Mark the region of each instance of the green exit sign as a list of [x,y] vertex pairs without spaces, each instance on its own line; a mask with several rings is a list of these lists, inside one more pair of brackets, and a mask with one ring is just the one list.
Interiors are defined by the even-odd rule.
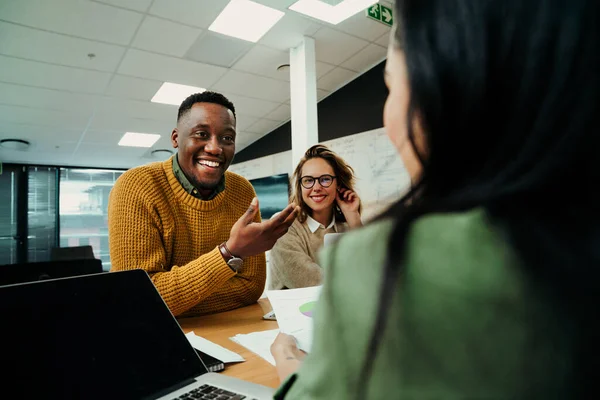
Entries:
[[373,19],[382,23],[388,26],[393,26],[393,14],[390,8],[380,4],[375,4],[366,9],[366,17]]

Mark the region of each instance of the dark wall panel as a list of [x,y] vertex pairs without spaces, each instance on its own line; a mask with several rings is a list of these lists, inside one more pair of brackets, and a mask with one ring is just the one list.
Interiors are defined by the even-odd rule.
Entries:
[[[320,142],[326,141],[382,127],[383,123],[382,115],[387,92],[383,78],[385,60],[317,104],[318,124]],[[291,121],[281,126],[238,153],[235,157],[234,164],[281,152],[291,150]]]

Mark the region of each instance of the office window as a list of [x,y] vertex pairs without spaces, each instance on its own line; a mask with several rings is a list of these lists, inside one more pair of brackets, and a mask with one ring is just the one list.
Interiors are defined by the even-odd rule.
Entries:
[[18,170],[5,167],[0,176],[0,265],[13,264],[17,262],[17,178]]
[[60,247],[67,247],[91,245],[94,251],[95,257],[101,259],[104,270],[110,270],[110,260],[108,242],[108,227],[107,223],[108,211],[108,200],[109,194],[116,180],[124,172],[116,170],[104,170],[60,168]]
[[50,261],[51,248],[56,247],[56,219],[57,208],[56,201],[56,167],[29,167],[28,172],[27,233],[27,261],[31,262]]

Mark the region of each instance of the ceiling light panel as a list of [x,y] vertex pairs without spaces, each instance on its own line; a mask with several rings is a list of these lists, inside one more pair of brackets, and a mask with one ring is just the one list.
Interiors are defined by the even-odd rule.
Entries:
[[206,91],[206,89],[197,87],[167,82],[164,82],[151,100],[151,102],[173,105],[179,106],[189,95]]
[[121,139],[118,144],[119,146],[138,147],[148,148],[153,146],[158,140],[161,136],[158,134],[138,133],[132,132],[126,132],[124,136]]
[[256,42],[276,24],[283,16],[284,12],[247,0],[232,0],[219,15],[210,26],[209,30],[225,35],[252,42]]
[[335,25],[347,19],[370,6],[379,2],[379,0],[345,0],[335,5],[328,4],[320,0],[299,0],[289,7],[289,9],[316,19]]

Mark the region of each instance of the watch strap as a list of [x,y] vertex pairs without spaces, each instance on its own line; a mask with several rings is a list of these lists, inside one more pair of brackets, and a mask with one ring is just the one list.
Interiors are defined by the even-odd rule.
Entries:
[[227,264],[233,271],[237,273],[241,267],[242,263],[242,259],[238,257],[233,255],[227,247],[225,242],[224,242],[218,246],[222,256]]

